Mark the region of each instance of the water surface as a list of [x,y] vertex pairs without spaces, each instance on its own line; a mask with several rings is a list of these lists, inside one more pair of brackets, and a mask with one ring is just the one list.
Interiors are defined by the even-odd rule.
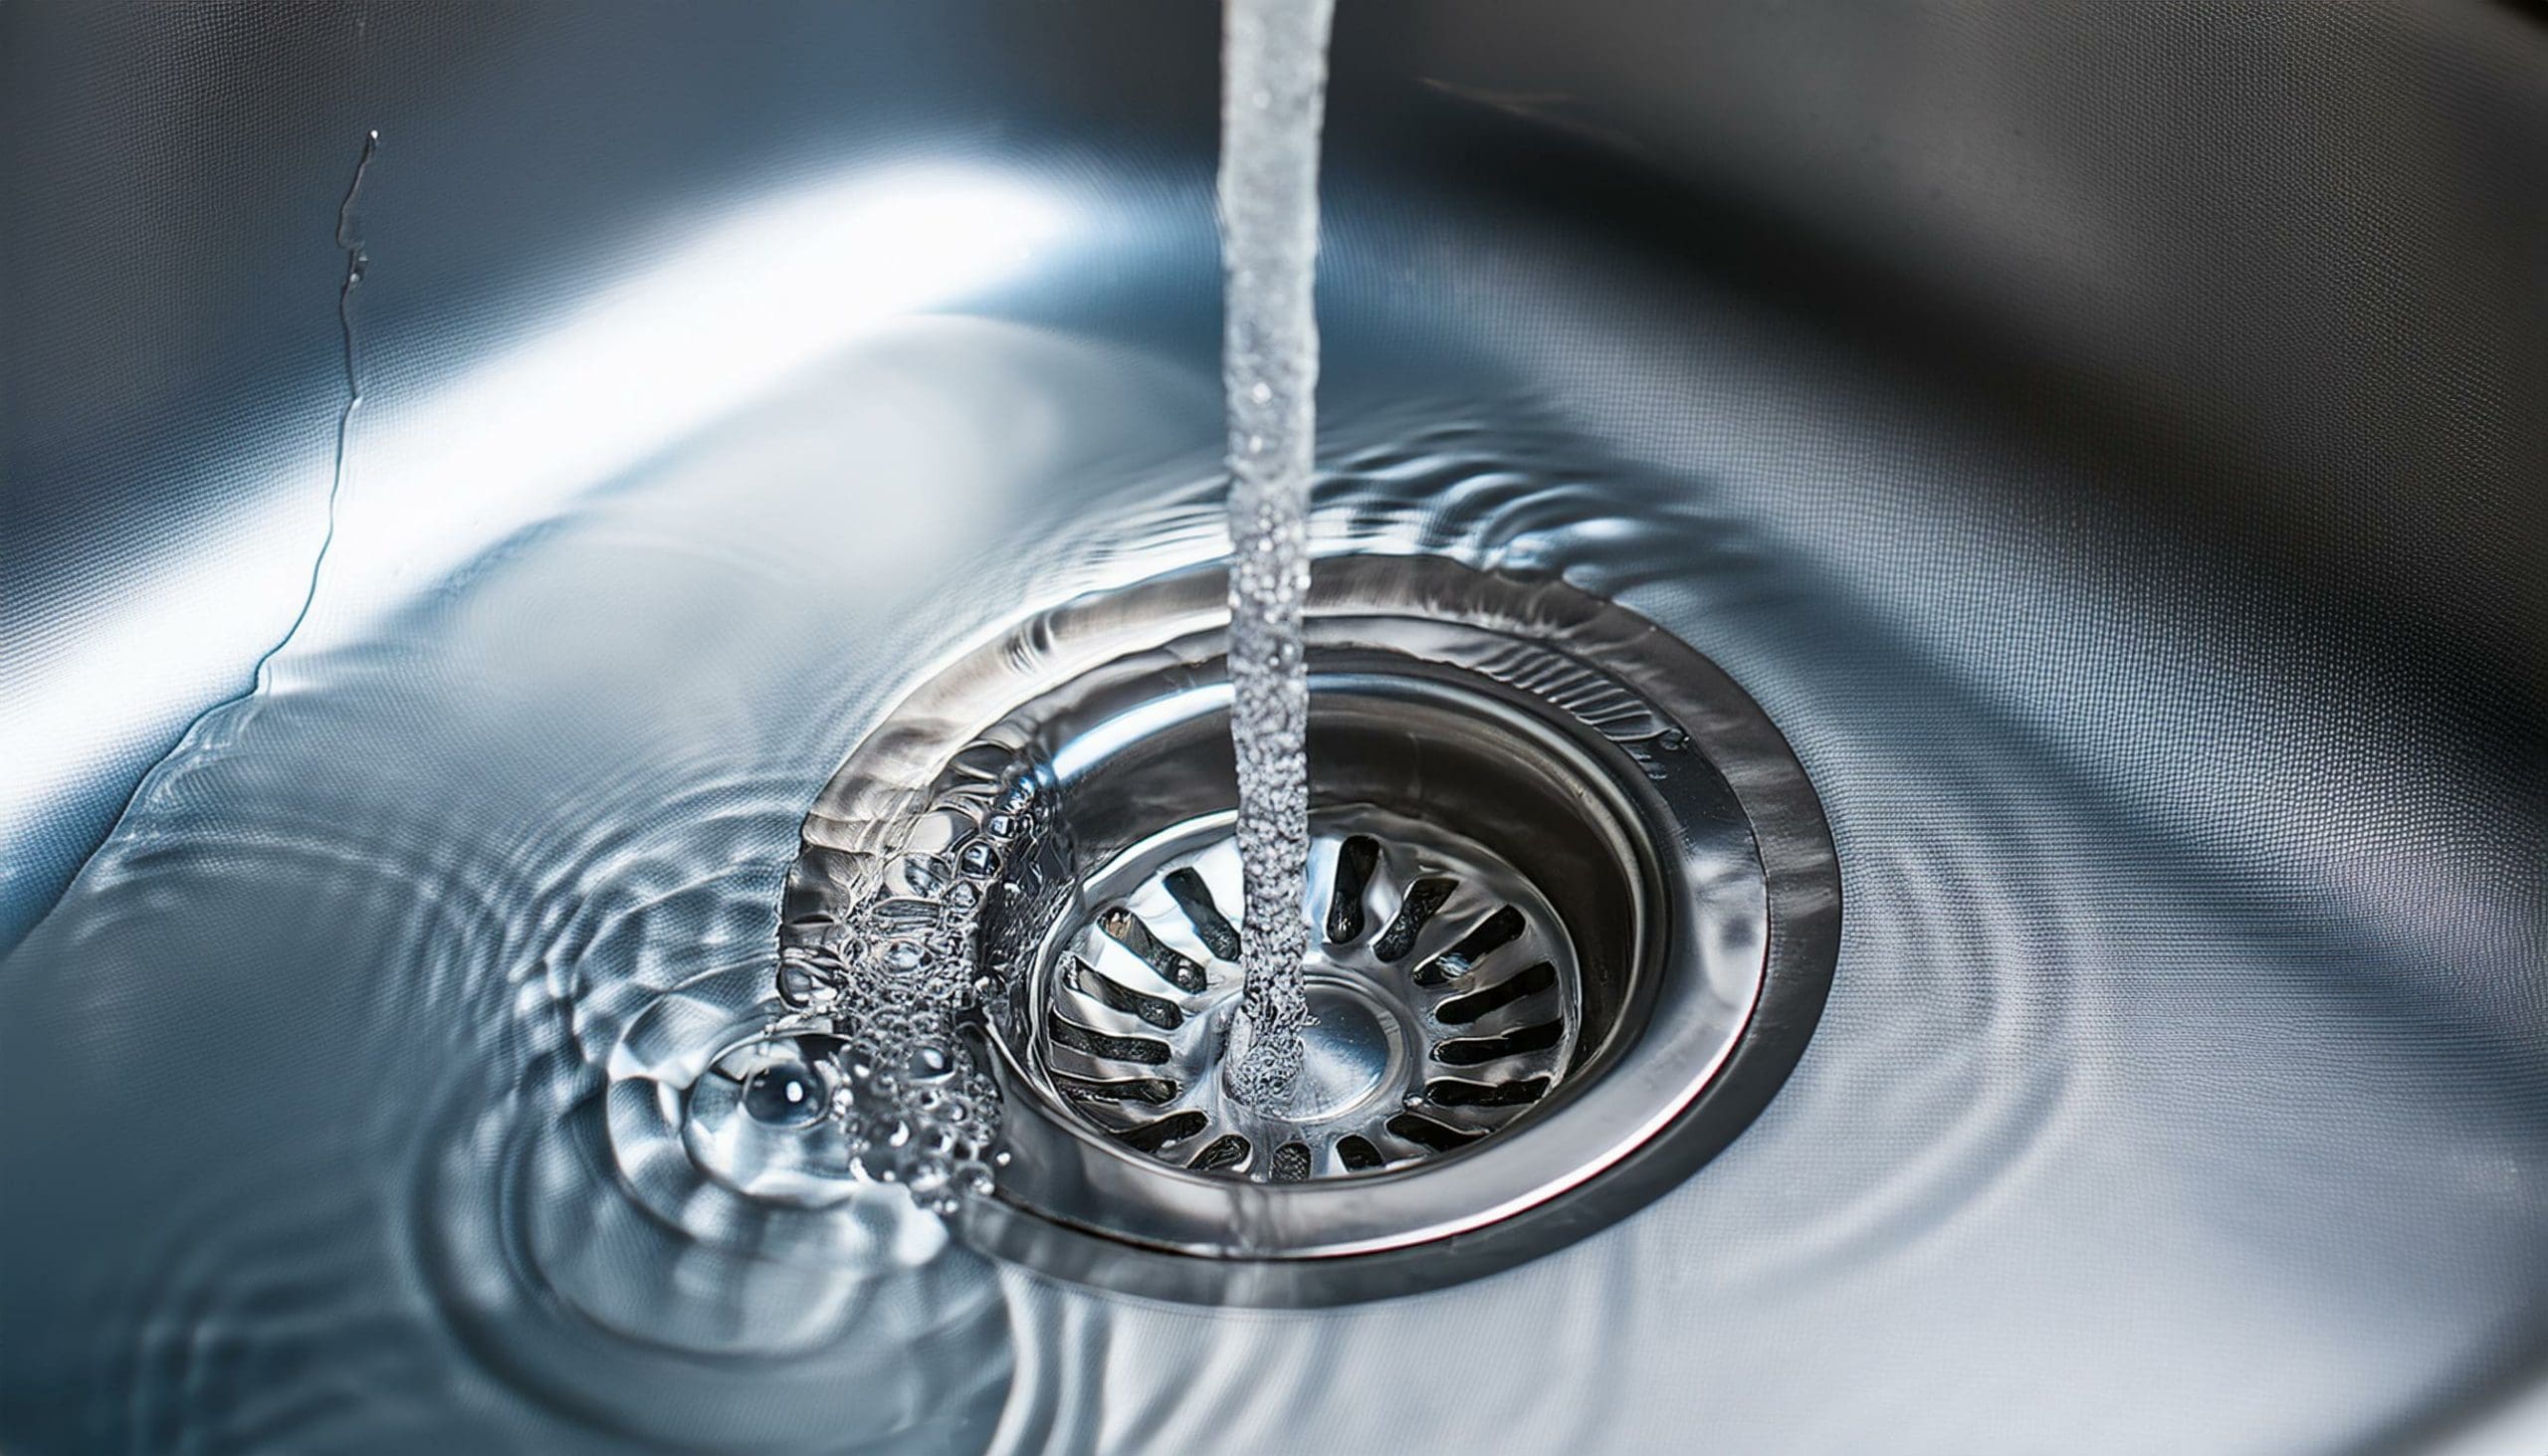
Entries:
[[[1646,613],[1725,664],[1789,734],[1822,795],[1841,852],[1843,958],[1805,1061],[1762,1120],[1708,1169],[1626,1224],[1491,1281],[1382,1305],[1311,1315],[1153,1307],[1039,1282],[956,1247],[898,1191],[744,1155],[789,1122],[791,1072],[719,1055],[766,1010],[778,892],[804,808],[861,733],[912,680],[1030,607],[1216,556],[1225,548],[1217,381],[1208,347],[1100,328],[956,317],[903,320],[783,380],[550,518],[419,585],[395,611],[279,653],[256,697],[220,711],[156,773],[79,883],[5,964],[1,1428],[13,1450],[1596,1449],[1702,1431],[1727,1448],[1845,1446],[1876,1423],[1952,1451],[1957,1432],[2054,1428],[2082,1410],[2146,1441],[2318,1450],[2438,1387],[2527,1326],[2547,1234],[2536,1014],[2519,997],[2525,825],[2473,812],[2422,819],[2376,797],[2381,783],[2459,781],[2381,716],[2317,718],[2305,657],[2240,675],[2151,609],[2129,577],[2069,570],[2109,537],[2057,521],[2047,535],[1914,487],[1993,467],[1944,417],[1904,408],[1855,432],[1828,371],[1763,384],[1805,345],[1729,311],[1687,338],[1530,290],[1435,235],[1346,295],[1388,325],[1372,297],[1408,280],[1511,300],[1464,348],[1427,351],[1373,324],[1331,351],[1314,550],[1433,551],[1522,574],[1556,573]],[[364,530],[363,471],[344,521],[355,551],[382,549]],[[1850,1378],[1812,1401],[1802,1368]]]

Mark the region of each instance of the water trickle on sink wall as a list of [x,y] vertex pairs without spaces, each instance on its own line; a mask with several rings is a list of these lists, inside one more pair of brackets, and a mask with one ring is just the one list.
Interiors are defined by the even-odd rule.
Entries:
[[1233,1028],[1226,1083],[1240,1102],[1271,1111],[1285,1104],[1303,1062],[1302,1029],[1309,1019],[1301,979],[1308,933],[1303,909],[1309,840],[1306,741],[1308,705],[1301,616],[1309,582],[1306,521],[1314,445],[1318,338],[1313,300],[1318,224],[1317,176],[1332,0],[1226,0],[1219,202],[1226,285],[1223,369],[1228,412],[1232,725],[1239,792],[1238,834],[1244,873],[1244,1001]]

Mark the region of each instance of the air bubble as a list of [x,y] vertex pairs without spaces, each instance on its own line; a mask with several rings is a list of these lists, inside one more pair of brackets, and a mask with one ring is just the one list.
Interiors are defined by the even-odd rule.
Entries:
[[941,893],[956,877],[944,856],[934,854],[904,854],[893,862],[888,874],[888,886],[896,894],[925,900]]
[[744,1084],[742,1107],[756,1123],[779,1128],[804,1128],[819,1122],[829,1110],[831,1098],[822,1073],[810,1063],[794,1060],[755,1071]]
[[877,1181],[904,1185],[919,1205],[944,1214],[991,1184],[992,1150],[1000,1121],[997,1087],[954,1030],[1002,988],[998,979],[978,968],[973,920],[1006,857],[975,829],[974,812],[958,799],[997,801],[1004,810],[983,827],[992,839],[1025,832],[1038,791],[1008,751],[980,743],[961,752],[956,776],[974,779],[913,820],[885,864],[876,896],[848,916],[836,947],[841,969],[792,958],[780,967],[780,994],[801,1009],[819,1002],[840,1045],[828,1065],[836,1084],[790,1094],[782,1082],[767,1094],[773,1115],[832,1117],[861,1173]]
[[943,909],[931,900],[911,898],[891,898],[878,901],[868,909],[863,919],[880,935],[890,936],[921,934],[937,927]]

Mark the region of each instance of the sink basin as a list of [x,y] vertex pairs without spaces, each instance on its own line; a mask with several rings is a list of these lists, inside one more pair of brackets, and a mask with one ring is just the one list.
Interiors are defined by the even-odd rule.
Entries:
[[863,1184],[765,1160],[699,1093],[766,985],[799,822],[845,754],[937,666],[1054,603],[1209,563],[1217,537],[1216,15],[1196,4],[0,8],[6,411],[0,437],[0,1051],[13,1188],[0,1282],[0,1442],[22,1449],[1671,1450],[2366,1452],[2548,1447],[2548,16],[2517,2],[2293,11],[2199,0],[2129,7],[1424,3],[1339,7],[1327,137],[1319,552],[1431,558],[1611,601],[1706,655],[1783,733],[1826,814],[1846,908],[1819,1027],[1756,1123],[1641,1210],[1470,1284],[1342,1308],[1226,1313],[1042,1279]]

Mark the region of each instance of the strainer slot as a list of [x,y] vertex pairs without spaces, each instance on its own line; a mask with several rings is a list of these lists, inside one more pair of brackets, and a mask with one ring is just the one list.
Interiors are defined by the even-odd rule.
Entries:
[[1205,984],[1204,972],[1197,962],[1164,942],[1144,921],[1121,906],[1111,908],[1101,915],[1099,925],[1104,934],[1121,944],[1137,958],[1176,988],[1191,993],[1203,991]]
[[1420,932],[1459,887],[1459,881],[1448,877],[1428,876],[1416,880],[1408,889],[1393,919],[1372,947],[1373,954],[1384,963],[1403,959],[1412,949]]
[[1373,872],[1380,861],[1380,843],[1369,835],[1350,836],[1339,849],[1325,932],[1329,943],[1348,943],[1362,937],[1366,921],[1365,899]]

